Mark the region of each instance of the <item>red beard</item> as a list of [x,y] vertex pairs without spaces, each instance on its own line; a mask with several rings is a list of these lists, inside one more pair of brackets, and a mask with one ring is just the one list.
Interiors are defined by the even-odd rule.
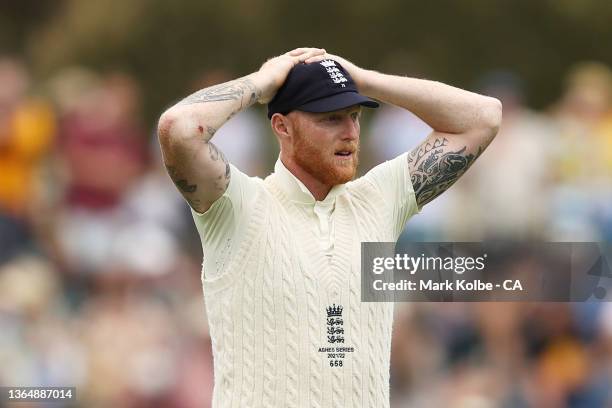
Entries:
[[[308,137],[299,132],[295,134],[294,145],[294,161],[304,170],[323,184],[333,186],[346,183],[355,177],[359,159],[359,142],[349,143],[333,147],[323,147],[316,144]],[[340,150],[354,151],[349,160],[335,155],[334,153]]]

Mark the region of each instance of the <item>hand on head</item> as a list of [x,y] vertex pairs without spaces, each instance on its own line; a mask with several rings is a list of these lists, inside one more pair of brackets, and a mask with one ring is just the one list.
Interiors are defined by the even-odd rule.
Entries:
[[279,88],[281,87],[292,68],[299,63],[306,62],[314,62],[318,58],[322,59],[326,52],[324,49],[316,48],[298,48],[281,55],[267,60],[261,67],[257,73],[261,80],[261,84],[262,91],[261,96],[258,101],[263,104],[268,103],[274,96]]
[[281,55],[270,59],[264,63],[256,74],[258,78],[258,83],[262,92],[258,102],[262,104],[265,104],[272,100],[278,90],[283,84],[292,68],[299,63],[305,63],[309,64],[327,59],[332,59],[341,64],[344,68],[352,77],[358,89],[362,89],[364,69],[358,67],[349,61],[336,55],[327,53],[325,49],[321,48],[316,48],[300,47]]

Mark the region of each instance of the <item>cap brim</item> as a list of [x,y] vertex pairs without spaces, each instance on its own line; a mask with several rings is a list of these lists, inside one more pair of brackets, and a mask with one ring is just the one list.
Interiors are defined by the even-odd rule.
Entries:
[[329,96],[307,103],[295,108],[298,110],[315,113],[329,112],[339,110],[341,110],[354,105],[360,105],[372,108],[379,108],[379,103],[356,92],[350,91]]

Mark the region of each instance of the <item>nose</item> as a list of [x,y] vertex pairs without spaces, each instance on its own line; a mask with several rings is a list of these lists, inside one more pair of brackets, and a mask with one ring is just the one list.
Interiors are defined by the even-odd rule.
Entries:
[[343,121],[343,126],[342,139],[347,141],[351,141],[355,140],[359,138],[360,128],[359,119],[354,119],[350,116],[346,116]]

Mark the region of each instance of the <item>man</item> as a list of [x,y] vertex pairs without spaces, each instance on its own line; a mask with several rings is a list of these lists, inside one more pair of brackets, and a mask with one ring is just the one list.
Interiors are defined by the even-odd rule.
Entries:
[[[204,255],[203,282],[214,356],[215,383],[213,407],[389,407],[389,368],[393,304],[360,302],[360,243],[364,241],[396,241],[408,218],[454,183],[460,177],[494,138],[501,120],[501,104],[496,100],[431,81],[386,75],[358,67],[343,58],[326,54],[325,49],[299,48],[265,62],[256,73],[196,92],[165,112],[160,119],[159,136],[167,171],[191,207],[202,242]],[[374,107],[379,105],[372,98],[410,110],[435,130],[414,150],[373,168],[365,176],[353,181],[358,162],[361,106]],[[257,102],[268,103],[268,117],[282,149],[273,174],[263,180],[246,176],[228,162],[210,139],[231,116]]]

